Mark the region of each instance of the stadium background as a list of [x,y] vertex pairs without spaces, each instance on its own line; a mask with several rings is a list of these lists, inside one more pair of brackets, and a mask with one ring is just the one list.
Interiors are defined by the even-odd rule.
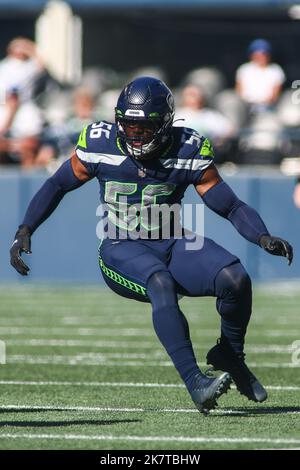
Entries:
[[[82,43],[76,38],[72,51],[78,44],[82,49],[82,55],[78,60],[78,68],[85,70],[96,66],[109,71],[105,87],[120,88],[133,71],[151,66],[163,69],[169,84],[176,89],[184,80],[189,71],[204,66],[214,67],[221,71],[225,78],[224,88],[233,88],[236,68],[247,59],[247,46],[253,38],[263,36],[271,41],[274,53],[273,60],[282,66],[286,74],[285,91],[290,92],[292,82],[300,77],[300,64],[297,51],[300,38],[300,32],[297,11],[291,14],[291,1],[202,1],[190,0],[185,2],[173,1],[140,0],[80,1],[69,1],[75,14],[81,18]],[[270,257],[257,248],[246,243],[229,225],[217,216],[206,211],[205,220],[206,234],[236,253],[244,263],[254,279],[261,280],[300,278],[299,247],[300,216],[292,200],[295,176],[283,174],[279,165],[252,165],[248,157],[247,167],[233,167],[220,166],[220,171],[241,197],[260,211],[272,233],[286,237],[295,246],[295,261],[290,269],[281,260]],[[96,184],[93,182],[74,194],[67,196],[54,215],[33,237],[34,255],[30,261],[32,268],[31,278],[36,282],[59,281],[102,282],[97,265],[96,210],[98,202]],[[4,225],[1,231],[0,255],[1,259],[0,281],[21,281],[9,266],[7,249],[17,226],[32,195],[48,175],[45,171],[27,173],[2,166],[0,174],[1,215]],[[0,55],[4,56],[7,43],[16,36],[23,35],[35,40],[36,22],[47,2],[39,0],[24,2],[17,1],[0,1],[1,21]],[[300,151],[298,126],[291,129],[296,146],[285,145],[281,152],[280,159],[288,155],[293,162]],[[198,202],[191,189],[186,198],[186,202]],[[74,262],[79,269],[74,269]]]
[[[16,165],[8,167],[0,165],[0,397],[0,449],[95,449],[98,457],[100,449],[151,449],[170,450],[300,448],[300,408],[299,343],[300,213],[292,201],[299,154],[299,125],[292,125],[293,144],[282,149],[277,162],[272,161],[273,151],[268,153],[269,164],[252,164],[247,155],[247,164],[237,165],[237,161],[218,165],[222,174],[242,199],[258,209],[273,234],[286,238],[295,246],[294,264],[289,268],[285,259],[269,255],[240,237],[226,220],[207,210],[205,218],[205,233],[240,256],[255,281],[253,313],[246,342],[247,363],[267,389],[270,398],[263,405],[250,402],[233,390],[220,400],[219,407],[206,418],[195,409],[175,370],[152,329],[150,306],[120,298],[105,288],[98,268],[96,227],[97,223],[98,188],[95,180],[66,196],[54,214],[33,236],[32,255],[29,259],[31,270],[29,278],[21,278],[9,265],[9,247],[30,199],[49,174],[48,170],[22,170]],[[283,67],[287,77],[284,92],[290,93],[292,81],[300,79],[299,42],[299,9],[290,10],[294,3],[282,0],[75,0],[68,2],[82,22],[82,54],[78,54],[79,42],[74,38],[73,50],[79,67],[81,60],[83,70],[98,65],[107,70],[114,87],[120,86],[138,69],[145,66],[163,67],[169,84],[176,90],[191,69],[206,66],[218,67],[224,75],[227,87],[233,87],[236,67],[247,60],[247,46],[252,39],[263,36],[272,42],[275,61]],[[189,299],[181,300],[181,307],[188,319],[199,366],[206,370],[205,355],[219,337],[219,319],[215,309],[215,298]],[[7,43],[17,35],[36,39],[36,22],[47,2],[38,0],[0,0],[0,57],[4,57]],[[50,45],[54,50],[53,62],[61,60],[61,50],[56,51],[54,45],[59,34],[57,24]],[[70,89],[70,85],[62,85],[62,94],[53,98],[54,107]],[[185,197],[187,202],[198,201],[192,188]]]

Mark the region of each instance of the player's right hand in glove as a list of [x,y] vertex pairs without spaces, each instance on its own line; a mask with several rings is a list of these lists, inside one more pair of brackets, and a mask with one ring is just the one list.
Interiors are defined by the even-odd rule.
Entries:
[[282,238],[267,235],[263,235],[260,239],[260,245],[264,250],[273,255],[286,257],[288,261],[288,265],[292,264],[293,256],[293,249],[291,245],[285,240],[281,239]]
[[21,275],[26,276],[30,270],[28,266],[24,262],[21,257],[21,253],[31,254],[31,233],[29,227],[26,225],[20,225],[16,233],[15,238],[10,250],[10,263]]

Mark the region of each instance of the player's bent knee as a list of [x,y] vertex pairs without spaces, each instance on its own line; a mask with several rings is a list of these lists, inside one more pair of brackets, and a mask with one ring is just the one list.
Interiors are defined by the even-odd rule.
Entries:
[[151,275],[148,281],[147,285],[148,289],[150,287],[154,287],[157,289],[172,289],[174,286],[174,281],[171,275],[168,271],[158,271]]
[[252,290],[250,277],[245,269],[241,263],[235,263],[223,268],[218,274],[215,281],[216,291],[217,296],[222,298],[230,296],[236,298],[246,295],[251,295],[251,290]]
[[176,304],[177,302],[177,297],[174,279],[171,274],[167,271],[159,271],[151,275],[147,283],[147,293],[150,300],[154,308],[160,308],[167,305]]

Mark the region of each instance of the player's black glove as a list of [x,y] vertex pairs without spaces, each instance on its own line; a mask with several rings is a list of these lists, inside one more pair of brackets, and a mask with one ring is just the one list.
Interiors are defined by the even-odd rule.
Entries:
[[31,254],[31,233],[28,226],[24,225],[20,225],[16,233],[15,238],[10,250],[10,262],[13,267],[22,275],[26,276],[28,274],[29,268],[24,262],[21,257],[21,253],[24,252],[27,254]]
[[293,249],[292,247],[287,241],[277,237],[267,235],[263,235],[260,239],[260,245],[264,250],[273,255],[286,257],[288,261],[288,265],[292,264],[293,256]]

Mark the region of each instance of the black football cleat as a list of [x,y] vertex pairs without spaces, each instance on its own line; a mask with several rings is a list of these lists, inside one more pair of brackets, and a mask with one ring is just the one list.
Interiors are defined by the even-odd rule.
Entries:
[[206,357],[207,361],[207,364],[211,364],[215,370],[221,370],[229,373],[236,386],[238,391],[249,399],[255,402],[264,402],[267,398],[267,393],[265,389],[254,375],[249,369],[245,363],[243,354],[240,358],[228,344],[218,341],[216,345],[208,352]]
[[217,399],[229,390],[231,382],[231,376],[227,373],[222,373],[219,377],[215,378],[209,377],[205,375],[201,374],[195,377],[194,387],[190,394],[193,401],[200,412],[206,414],[217,406]]

